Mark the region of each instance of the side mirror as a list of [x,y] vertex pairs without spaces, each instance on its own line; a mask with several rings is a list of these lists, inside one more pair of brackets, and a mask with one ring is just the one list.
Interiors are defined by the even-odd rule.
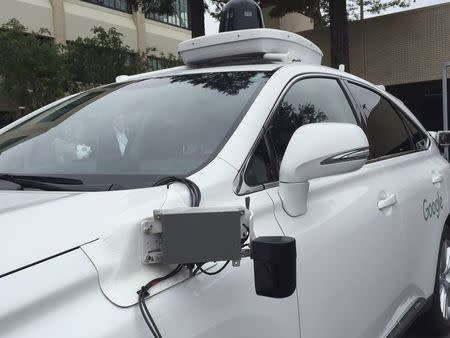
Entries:
[[254,267],[255,287],[257,295],[275,298],[285,298],[291,296],[294,292],[296,288],[296,243],[294,238],[281,236],[279,237],[259,237],[251,242],[251,257],[254,261]]
[[446,147],[450,146],[450,131],[438,131],[435,138],[438,143],[439,146]]
[[307,210],[307,198],[309,190],[309,180],[316,178],[352,172],[361,168],[367,161],[369,154],[369,146],[367,138],[362,129],[356,125],[343,123],[314,123],[300,127],[293,135],[288,145],[280,166],[279,193],[285,211],[291,216],[299,216],[305,214]]

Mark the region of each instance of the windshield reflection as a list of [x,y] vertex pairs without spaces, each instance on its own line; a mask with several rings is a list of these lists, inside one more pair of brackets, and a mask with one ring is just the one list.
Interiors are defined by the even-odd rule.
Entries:
[[271,74],[263,72],[228,72],[185,75],[149,79],[132,83],[116,84],[83,93],[41,113],[0,135],[0,173],[19,175],[40,175],[78,178],[89,183],[107,182],[120,185],[145,186],[163,176],[186,176],[199,169],[212,159],[233,131]]
[[[228,95],[239,95],[242,90],[247,88],[254,82],[254,72],[239,72],[237,73],[218,73],[196,74],[181,76],[175,76],[171,79],[172,83],[179,82],[184,82],[186,81],[195,86],[199,86],[213,90],[216,90],[221,93]],[[265,77],[269,77],[269,74],[265,74]]]

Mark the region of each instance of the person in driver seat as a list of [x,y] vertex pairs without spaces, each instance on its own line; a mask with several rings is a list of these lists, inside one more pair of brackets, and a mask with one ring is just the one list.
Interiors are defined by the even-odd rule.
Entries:
[[99,166],[106,169],[112,169],[117,167],[119,162],[121,163],[126,153],[130,140],[130,135],[125,114],[119,111],[113,114],[110,126],[107,126],[100,137],[99,141],[97,158]]

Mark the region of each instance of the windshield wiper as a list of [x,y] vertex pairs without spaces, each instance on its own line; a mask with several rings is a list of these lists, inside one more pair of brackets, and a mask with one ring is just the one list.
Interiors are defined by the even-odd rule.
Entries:
[[20,175],[4,174],[0,174],[0,180],[5,180],[9,181],[18,180],[24,180],[28,181],[41,182],[57,184],[70,185],[82,185],[83,183],[84,182],[78,179],[74,179],[61,177],[45,176],[34,176]]
[[29,176],[5,174],[0,174],[0,181],[5,181],[10,182],[16,184],[20,186],[22,190],[27,188],[30,189],[34,189],[54,191],[91,191],[108,190],[112,184],[102,185],[85,185],[82,180],[77,179],[65,178],[61,177],[41,176]]

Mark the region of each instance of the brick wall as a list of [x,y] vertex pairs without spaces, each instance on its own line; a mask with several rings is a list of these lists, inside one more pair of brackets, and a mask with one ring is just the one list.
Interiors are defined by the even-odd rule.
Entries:
[[[450,61],[450,3],[433,6],[368,19],[361,22],[354,22],[349,24],[350,57],[351,73],[362,77],[372,82],[387,85],[401,84],[435,80],[440,79],[444,62]],[[306,31],[299,33],[317,44],[324,52],[323,65],[330,65],[330,42],[329,31],[326,27],[313,31]]]
[[270,28],[285,30],[295,32],[310,30],[314,28],[314,21],[313,19],[299,13],[290,13],[280,18],[272,18],[269,14],[273,6],[269,6],[262,9],[264,19],[265,27]]

